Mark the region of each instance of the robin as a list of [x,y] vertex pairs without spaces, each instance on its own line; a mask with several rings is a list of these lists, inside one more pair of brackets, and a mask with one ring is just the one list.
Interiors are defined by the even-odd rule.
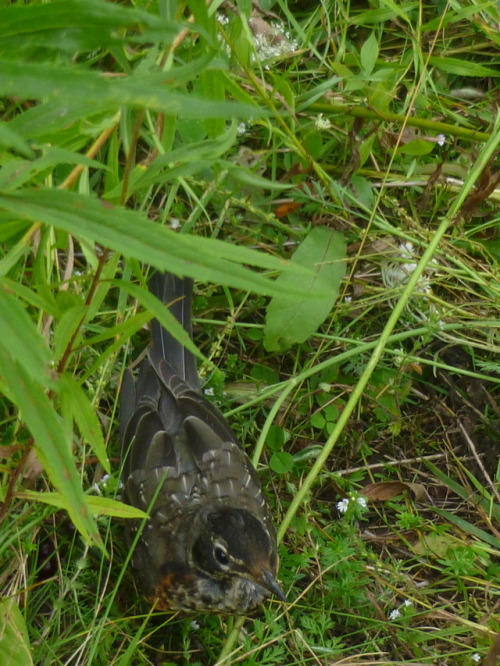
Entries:
[[[120,428],[125,502],[149,513],[148,522],[127,521],[126,541],[131,546],[140,531],[132,559],[140,588],[158,609],[236,614],[248,614],[257,609],[266,597],[274,593],[281,601],[286,600],[276,580],[278,561],[275,528],[255,469],[223,415],[202,395],[194,356],[154,320],[151,325],[152,341],[135,381],[130,370],[125,373],[120,396]],[[164,302],[191,336],[192,280],[158,272],[149,282],[150,291]]]

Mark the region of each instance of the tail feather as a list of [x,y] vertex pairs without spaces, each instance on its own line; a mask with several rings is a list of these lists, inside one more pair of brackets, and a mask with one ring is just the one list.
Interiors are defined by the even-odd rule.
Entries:
[[[149,289],[153,294],[169,307],[170,311],[181,324],[191,337],[192,335],[191,313],[192,303],[193,280],[189,278],[182,278],[169,273],[157,273],[149,280]],[[173,373],[179,376],[194,389],[199,391],[200,387],[195,358],[182,344],[160,325],[157,320],[152,320],[151,325],[152,345],[155,350],[160,353],[172,369]]]

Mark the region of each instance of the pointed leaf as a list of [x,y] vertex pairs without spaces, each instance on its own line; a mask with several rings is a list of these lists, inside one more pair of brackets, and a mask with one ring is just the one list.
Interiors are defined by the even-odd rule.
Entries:
[[[292,257],[291,263],[311,268],[313,272],[312,277],[307,279],[287,269],[277,278],[276,287],[281,288],[281,294],[286,294],[299,288],[309,293],[309,297],[292,301],[280,295],[273,298],[267,309],[264,331],[264,347],[270,351],[278,351],[286,349],[295,343],[303,342],[317,331],[318,327],[324,322],[338,296],[340,284],[345,272],[346,245],[342,235],[338,232],[322,227],[315,227],[308,235]],[[314,298],[316,293],[327,294],[319,299]]]
[[[85,495],[84,500],[90,512],[96,515],[105,515],[113,517],[131,519],[140,519],[147,518],[148,514],[137,508],[114,499],[90,495]],[[68,510],[68,500],[58,492],[39,492],[24,490],[16,494],[17,498],[46,504],[62,510]]]
[[60,384],[61,398],[67,400],[69,410],[73,416],[76,423],[84,440],[93,450],[106,472],[110,473],[110,464],[107,455],[106,448],[100,424],[95,409],[90,403],[88,398],[79,383],[72,377],[66,374],[60,375]]
[[43,338],[24,309],[20,301],[11,293],[8,282],[0,281],[0,346],[4,347],[5,353],[18,362],[33,379],[41,385],[48,386],[53,385],[49,373],[51,358],[51,354]]
[[22,419],[26,424],[34,439],[36,452],[54,486],[61,492],[67,501],[67,509],[72,520],[85,539],[101,546],[102,541],[94,521],[85,503],[79,476],[76,469],[71,451],[71,443],[66,440],[59,418],[44,390],[23,367],[11,358],[4,348],[0,346],[0,387],[20,410]]
[[33,663],[31,655],[28,633],[24,617],[17,605],[14,598],[5,598],[0,603],[0,663],[3,666],[32,666]]
[[379,49],[377,38],[374,31],[372,32],[361,48],[360,57],[363,74],[367,77],[371,74],[375,66],[378,57]]
[[[92,197],[59,190],[41,189],[37,190],[24,190],[0,195],[0,206],[15,215],[54,226],[92,243],[100,243],[130,258],[134,258],[163,270],[205,281],[209,281],[270,295],[279,294],[284,298],[307,297],[314,300],[326,295],[316,293],[322,285],[318,282],[314,293],[302,287],[303,282],[316,275],[297,262],[294,264],[251,249],[218,240],[179,234],[149,220],[141,213],[116,207]],[[244,267],[243,263],[281,271],[287,265],[290,278],[285,294],[275,283]],[[296,276],[292,284],[292,274]]]
[[214,118],[259,117],[268,115],[266,111],[258,107],[235,102],[204,100],[185,93],[180,93],[165,85],[165,79],[171,76],[163,73],[145,74],[141,72],[122,78],[107,78],[96,72],[84,70],[75,66],[70,68],[39,63],[17,62],[13,60],[0,60],[0,96],[19,96],[21,90],[23,99],[35,99],[42,100],[47,97],[57,102],[62,99],[71,101],[71,106],[81,103],[87,107],[93,104],[95,113],[104,110],[118,110],[122,105],[144,109],[144,108],[190,118]]

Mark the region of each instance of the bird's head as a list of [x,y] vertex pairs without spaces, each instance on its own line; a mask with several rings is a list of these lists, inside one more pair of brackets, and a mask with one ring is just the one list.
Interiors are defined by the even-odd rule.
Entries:
[[250,512],[244,509],[220,506],[207,509],[202,516],[199,534],[193,544],[191,555],[193,566],[200,572],[217,581],[228,590],[232,589],[235,594],[245,594],[255,597],[256,604],[265,597],[274,594],[282,601],[286,601],[284,595],[276,580],[276,576],[278,561],[274,537],[264,522],[258,519]]

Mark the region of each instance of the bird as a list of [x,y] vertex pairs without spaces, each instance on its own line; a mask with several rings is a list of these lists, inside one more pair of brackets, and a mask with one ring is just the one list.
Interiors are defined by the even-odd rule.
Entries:
[[[159,610],[216,613],[223,615],[252,615],[271,594],[284,603],[285,597],[277,580],[278,561],[276,531],[256,470],[224,416],[202,393],[194,355],[156,321],[151,320],[151,341],[136,378],[130,368],[125,372],[120,391],[120,424],[122,479],[125,502],[149,514],[147,521],[127,520],[125,539],[130,549],[136,543],[131,559],[138,585],[143,595]],[[193,279],[157,271],[148,283],[151,293],[161,300],[192,338],[192,305]]]

